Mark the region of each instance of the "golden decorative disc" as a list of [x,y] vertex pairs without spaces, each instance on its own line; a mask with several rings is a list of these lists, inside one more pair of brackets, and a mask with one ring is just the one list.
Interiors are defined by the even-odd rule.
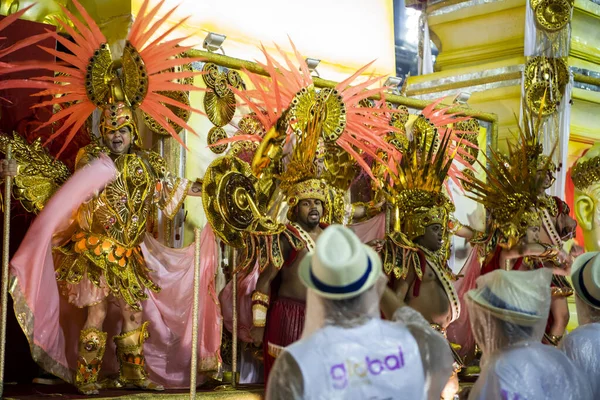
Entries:
[[240,248],[245,247],[245,229],[251,226],[255,219],[249,205],[248,199],[255,202],[256,192],[254,187],[255,178],[252,174],[250,165],[235,157],[225,156],[216,159],[209,166],[203,178],[203,190],[202,194],[203,206],[208,220],[216,234],[227,244],[233,247]]
[[476,161],[479,155],[479,151],[478,147],[473,147],[466,144],[463,142],[468,142],[477,146],[478,142],[478,133],[457,133],[457,137],[462,140],[459,145],[462,148],[469,154],[467,155],[461,155],[464,160],[469,162],[472,166]]
[[346,107],[342,100],[341,96],[335,89],[325,88],[317,92],[312,85],[308,88],[302,88],[294,97],[291,103],[288,114],[291,128],[299,135],[306,133],[308,125],[315,117],[315,112],[318,107],[323,106],[324,120],[322,130],[322,136],[325,141],[330,142],[335,142],[342,134],[346,126]]
[[226,75],[228,84],[233,87],[237,89],[246,87],[245,86],[245,85],[240,74],[237,71],[229,69]]
[[[227,135],[223,128],[219,127],[212,127],[208,133],[207,142],[209,146],[216,143],[220,140],[227,138]],[[224,152],[227,148],[227,144],[221,144],[217,146],[209,147],[212,152],[216,154],[220,154]]]
[[217,79],[221,77],[221,73],[219,70],[217,65],[212,63],[205,63],[203,67],[203,72],[206,72],[202,76],[205,83],[208,88],[214,88],[215,83]]
[[95,51],[88,64],[85,79],[86,94],[90,101],[100,108],[103,105],[110,90],[110,88],[107,82],[110,74],[112,74],[112,58],[110,49],[107,43],[103,43],[100,48]]
[[534,10],[535,18],[538,26],[545,31],[554,32],[561,30],[570,22],[571,16],[572,6],[568,0],[540,0]]
[[250,113],[243,116],[240,121],[238,125],[239,130],[240,134],[257,135],[264,136],[266,132],[264,127],[258,119],[254,113]]
[[537,82],[529,87],[526,91],[526,103],[529,109],[536,114],[539,114],[542,101],[545,95],[545,105],[542,111],[542,116],[548,116],[554,113],[557,109],[558,104],[562,97],[556,88],[552,86],[552,87],[546,82]]

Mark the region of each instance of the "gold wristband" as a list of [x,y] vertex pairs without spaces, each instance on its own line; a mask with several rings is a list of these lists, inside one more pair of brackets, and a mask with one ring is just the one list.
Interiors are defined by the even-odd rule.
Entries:
[[268,295],[259,291],[255,290],[252,294],[252,311],[253,325],[257,327],[264,327],[266,324],[266,318],[270,299]]
[[252,305],[252,313],[253,325],[257,327],[263,327],[266,325],[267,307],[262,304],[257,303]]

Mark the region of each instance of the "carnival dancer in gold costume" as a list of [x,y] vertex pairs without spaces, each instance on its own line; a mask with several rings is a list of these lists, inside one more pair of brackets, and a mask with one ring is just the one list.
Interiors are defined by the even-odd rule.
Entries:
[[574,221],[569,215],[569,208],[561,199],[546,195],[545,190],[552,185],[556,168],[550,158],[542,154],[542,147],[539,141],[540,121],[535,122],[529,113],[525,110],[524,128],[520,130],[517,145],[509,146],[509,153],[506,157],[494,151],[484,170],[487,178],[485,182],[473,177],[466,177],[465,184],[474,195],[474,199],[483,204],[491,215],[493,238],[488,247],[489,251],[481,268],[482,275],[497,269],[526,269],[548,267],[554,269],[552,307],[545,338],[548,343],[556,345],[564,331],[568,322],[568,310],[565,297],[572,293],[570,286],[563,276],[568,273],[572,259],[563,248],[563,240],[573,237],[576,225]]
[[[187,58],[174,58],[187,49],[176,46],[173,41],[162,43],[163,36],[149,42],[161,23],[149,24],[160,5],[150,11],[146,0],[132,27],[121,58],[115,61],[105,38],[83,7],[74,1],[86,24],[64,11],[72,20],[77,30],[59,21],[74,41],[53,34],[73,55],[44,47],[66,63],[21,65],[19,69],[45,69],[62,73],[55,77],[37,79],[47,84],[43,94],[60,95],[40,105],[63,105],[47,124],[63,121],[52,137],[68,132],[64,147],[97,107],[100,111],[101,141],[82,148],[77,155],[75,175],[59,190],[57,176],[68,177],[68,169],[58,162],[53,163],[37,143],[29,146],[15,135],[22,178],[15,181],[22,200],[43,209],[11,263],[15,284],[12,292],[19,321],[30,340],[33,356],[45,369],[74,384],[82,394],[96,394],[102,386],[99,375],[107,349],[114,348],[108,342],[109,334],[120,326],[120,334],[113,337],[118,365],[118,379],[107,381],[106,385],[129,386],[152,390],[164,390],[155,380],[173,387],[186,387],[188,383],[190,353],[185,320],[191,317],[189,307],[193,287],[180,275],[194,263],[190,252],[170,253],[146,235],[148,222],[157,207],[169,218],[173,218],[187,195],[201,196],[201,183],[179,178],[169,173],[160,154],[143,149],[134,111],[137,107],[146,113],[146,117],[181,141],[171,123],[192,130],[185,121],[165,105],[195,112],[189,105],[168,97],[163,91],[193,91],[193,86],[173,81],[193,77],[194,72],[173,72],[168,70],[192,61]],[[209,334],[217,337],[201,337],[201,368],[216,369],[218,361],[219,322],[217,304],[209,299],[202,310],[215,327]],[[33,289],[49,271],[53,267],[58,287],[44,283],[47,305],[40,305],[40,293]],[[150,332],[156,332],[158,341],[152,344],[152,357],[148,362],[144,346]],[[179,307],[177,322],[162,314],[161,307]],[[52,298],[58,291],[69,304],[87,312],[83,315]],[[113,372],[114,358],[107,355],[107,373]],[[52,236],[52,259],[41,252],[51,249],[48,235]],[[52,340],[39,330],[53,329]],[[181,360],[173,360],[168,352],[177,352]],[[177,271],[179,279],[168,278],[168,273]],[[38,271],[23,275],[24,268]],[[71,343],[76,332],[79,344]],[[167,293],[160,297],[161,284]],[[64,217],[73,218],[66,226]],[[46,235],[39,235],[41,225]],[[31,193],[42,195],[31,199]]]
[[[206,203],[207,213],[215,231],[231,245],[241,248],[239,259],[244,261],[237,269],[242,271],[241,290],[251,296],[252,315],[240,315],[242,339],[264,344],[265,382],[275,358],[282,348],[299,339],[303,329],[306,289],[298,279],[297,268],[302,257],[313,250],[315,241],[329,222],[361,218],[375,212],[377,204],[353,206],[342,201],[332,192],[345,193],[361,166],[370,175],[370,167],[362,157],[378,158],[377,149],[395,151],[382,137],[391,130],[389,119],[378,109],[363,107],[358,103],[374,94],[383,94],[383,88],[365,90],[381,78],[370,79],[353,87],[349,86],[368,66],[333,88],[315,89],[305,59],[296,51],[295,61],[281,53],[287,67],[280,64],[267,52],[265,68],[270,74],[269,78],[248,74],[257,89],[245,91],[233,90],[251,109],[264,128],[265,136],[237,135],[223,142],[255,141],[259,143],[253,157],[251,170],[241,160],[231,158],[227,165],[231,165],[248,180],[245,190],[255,210],[254,222],[248,224],[239,243],[235,243],[236,234],[226,232],[237,225],[232,219],[240,220],[241,211],[228,210],[232,202]],[[224,186],[223,179],[230,183],[223,161],[218,160],[208,169],[204,182],[205,197]],[[287,224],[268,219],[267,214],[277,217],[281,212],[280,203],[285,200],[287,204]],[[224,290],[221,296],[224,312],[231,300]]]

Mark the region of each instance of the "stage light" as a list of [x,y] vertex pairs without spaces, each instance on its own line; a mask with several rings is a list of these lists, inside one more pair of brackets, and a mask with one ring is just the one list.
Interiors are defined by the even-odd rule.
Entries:
[[204,40],[203,44],[203,48],[211,52],[215,52],[220,49],[225,55],[224,49],[223,51],[222,45],[226,38],[226,35],[219,34],[211,32],[210,31]]
[[391,94],[400,95],[400,86],[402,82],[402,78],[398,77],[394,77],[390,76],[386,80],[384,84],[384,87],[386,87],[386,91]]
[[468,106],[467,102],[470,98],[471,94],[470,92],[459,92],[453,100],[453,104],[455,104],[463,106]]
[[316,76],[320,76],[318,71],[316,69],[319,64],[321,60],[319,59],[310,58],[306,58],[305,61],[311,74],[313,74],[313,72]]

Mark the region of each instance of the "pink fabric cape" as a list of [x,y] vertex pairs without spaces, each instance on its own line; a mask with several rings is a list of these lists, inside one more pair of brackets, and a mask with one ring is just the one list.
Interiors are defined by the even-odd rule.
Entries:
[[[114,178],[116,171],[110,158],[102,157],[75,173],[50,200],[32,224],[11,263],[11,288],[16,316],[29,342],[33,358],[46,370],[68,382],[73,382],[73,372],[76,366],[79,333],[85,321],[86,311],[70,304],[60,295],[55,277],[52,247],[70,236],[74,228],[73,217],[79,206]],[[170,249],[162,245],[147,234],[142,245],[143,253],[148,266],[153,272],[153,279],[163,290],[158,294],[150,293],[149,299],[142,303],[144,320],[150,321],[149,331],[150,335],[144,346],[147,368],[151,379],[170,388],[189,388],[190,377],[194,262],[194,245],[181,249]],[[220,363],[219,351],[222,325],[219,305],[215,291],[215,268],[217,255],[212,232],[204,230],[202,237],[202,255],[199,299],[198,361],[199,383],[207,376],[203,371],[215,371]],[[122,324],[120,311],[114,301],[110,301],[104,329],[109,334],[101,374],[117,373],[118,368],[112,336],[119,334]]]
[[[247,271],[238,275],[238,338],[243,341],[250,343],[253,341],[250,335],[250,330],[253,325],[252,320],[251,297],[252,293],[255,289],[259,274],[259,265],[257,262],[251,271]],[[382,213],[366,221],[349,226],[360,239],[364,243],[377,239],[384,239],[385,235],[385,213]],[[224,326],[229,332],[233,332],[233,320],[232,305],[233,301],[232,282],[230,281],[218,296],[222,305],[222,311]]]
[[476,280],[481,274],[481,264],[479,256],[479,247],[477,246],[472,248],[470,253],[461,271],[463,277],[457,280],[454,284],[457,291],[461,306],[461,310],[459,318],[450,324],[447,329],[447,336],[449,341],[461,345],[461,349],[456,352],[463,358],[467,355],[472,355],[475,348],[475,339],[471,328],[469,315],[465,300],[465,295],[468,291],[476,288]]

